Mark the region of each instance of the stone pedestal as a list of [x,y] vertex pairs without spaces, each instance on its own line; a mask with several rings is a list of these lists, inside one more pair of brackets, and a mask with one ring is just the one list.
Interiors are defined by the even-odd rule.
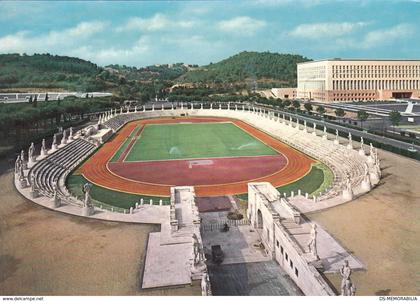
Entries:
[[21,189],[26,188],[28,185],[27,181],[25,180],[27,179],[20,179],[19,181],[19,185]]
[[334,144],[337,145],[341,144],[338,142],[340,141],[336,139],[335,141],[334,139]]
[[364,156],[365,156],[365,152],[363,148],[360,148],[358,152],[359,152],[359,155]]
[[353,191],[350,189],[345,189],[342,194],[342,196],[343,200],[348,201],[354,200],[353,199]]
[[352,150],[353,148],[352,142],[351,144],[350,142],[347,146],[347,149]]
[[322,138],[324,140],[328,140],[327,137],[327,135],[323,135]]
[[51,200],[51,207],[53,208],[57,208],[61,206],[61,200],[57,197],[53,197]]
[[313,131],[312,134],[313,136],[317,136],[316,131]]
[[94,207],[92,207],[84,206],[82,209],[82,215],[85,216],[89,216],[93,215],[95,210],[94,211]]
[[196,265],[193,265],[191,269],[191,277],[193,280],[197,280],[201,279],[204,273],[206,272],[207,268],[205,263],[203,262],[200,263]]
[[372,172],[368,175],[370,176],[370,181],[372,185],[376,185],[379,181],[379,177],[377,173],[376,172]]
[[364,191],[362,192],[367,192],[371,190],[371,185],[370,178],[366,178],[368,179],[363,180],[361,184],[361,189]]
[[367,159],[367,162],[371,164],[375,163],[374,162],[374,161],[373,157],[369,155]]
[[38,197],[39,195],[38,191],[36,190],[32,190],[34,191],[30,191],[30,198],[34,199]]

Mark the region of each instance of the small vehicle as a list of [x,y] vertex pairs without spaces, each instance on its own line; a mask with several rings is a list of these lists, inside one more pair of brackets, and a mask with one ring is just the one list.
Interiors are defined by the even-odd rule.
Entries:
[[219,263],[223,262],[224,256],[224,254],[222,250],[220,245],[214,245],[211,247],[212,253],[212,261],[215,263]]

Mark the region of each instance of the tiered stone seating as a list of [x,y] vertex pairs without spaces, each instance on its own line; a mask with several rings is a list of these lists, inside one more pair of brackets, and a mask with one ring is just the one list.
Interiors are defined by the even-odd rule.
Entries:
[[93,152],[95,149],[95,145],[83,139],[79,138],[66,145],[35,165],[30,171],[30,180],[33,173],[37,188],[41,194],[48,197],[52,197],[54,194],[54,183],[58,183],[59,192],[60,196],[66,199],[67,194],[65,190],[63,190],[63,185],[60,185],[59,181],[64,179],[64,178],[72,168]]

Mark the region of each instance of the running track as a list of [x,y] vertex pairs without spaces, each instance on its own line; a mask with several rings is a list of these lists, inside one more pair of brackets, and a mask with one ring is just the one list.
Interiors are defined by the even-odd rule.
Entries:
[[203,118],[182,117],[178,118],[166,118],[143,120],[132,122],[123,127],[115,136],[102,147],[87,161],[80,168],[81,174],[92,183],[113,190],[136,194],[162,196],[170,196],[170,186],[167,177],[162,176],[161,184],[156,184],[137,181],[119,176],[110,171],[108,163],[122,144],[137,125],[164,123],[191,122],[232,122],[244,130],[273,148],[288,159],[285,166],[278,165],[277,171],[271,172],[267,172],[265,177],[256,172],[254,178],[246,176],[245,180],[232,182],[232,177],[228,177],[226,182],[217,178],[217,184],[199,185],[195,186],[195,191],[197,196],[215,196],[247,193],[247,183],[254,181],[266,181],[271,183],[276,187],[284,185],[297,180],[308,173],[314,160],[244,122],[238,120],[226,118]]

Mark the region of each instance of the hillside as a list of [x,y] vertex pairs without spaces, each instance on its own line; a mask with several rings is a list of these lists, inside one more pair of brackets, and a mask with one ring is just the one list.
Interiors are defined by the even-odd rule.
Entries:
[[104,69],[112,73],[117,73],[124,76],[127,80],[151,81],[158,80],[165,81],[174,80],[184,74],[193,67],[182,63],[177,63],[174,64],[153,65],[139,68],[122,65],[108,65]]
[[176,80],[180,83],[186,83],[223,84],[229,83],[239,85],[246,83],[250,83],[259,87],[283,86],[286,87],[296,86],[296,64],[302,62],[309,61],[309,59],[300,55],[284,54],[265,52],[247,52],[245,51],[221,61],[217,63],[207,65],[188,72]]
[[104,89],[105,84],[96,81],[96,77],[103,69],[92,63],[81,59],[70,57],[45,54],[24,55],[16,54],[4,54],[0,56],[0,89],[30,88],[46,88],[44,89],[54,88],[72,90],[91,91]]

